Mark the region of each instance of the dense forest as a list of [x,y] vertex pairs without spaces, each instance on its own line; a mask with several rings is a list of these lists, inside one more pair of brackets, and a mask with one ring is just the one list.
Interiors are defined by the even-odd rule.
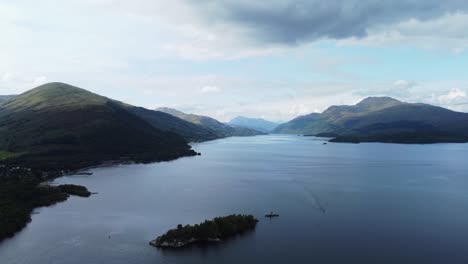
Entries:
[[199,224],[183,226],[179,224],[176,229],[169,230],[168,232],[149,243],[158,247],[182,247],[195,242],[206,242],[206,241],[223,239],[234,236],[255,228],[258,221],[253,215],[230,215],[229,216],[217,217],[211,220],[206,220]]

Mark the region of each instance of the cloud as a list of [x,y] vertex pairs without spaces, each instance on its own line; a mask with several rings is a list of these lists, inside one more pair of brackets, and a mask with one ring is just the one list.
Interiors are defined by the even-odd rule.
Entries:
[[406,80],[398,80],[394,82],[393,85],[395,88],[404,89],[410,89],[410,88],[415,86],[416,84],[415,82]]
[[37,86],[47,83],[47,81],[48,81],[46,76],[37,76],[39,77],[35,77],[33,81],[33,85],[36,86]]
[[48,82],[48,78],[45,76],[37,76],[33,77],[27,76],[23,76],[19,74],[14,73],[10,73],[6,73],[0,74],[0,94],[19,94],[25,90],[30,89]]
[[407,97],[411,93],[411,89],[417,86],[416,82],[407,80],[396,80],[391,87],[387,90],[382,91],[385,95],[390,96],[392,96],[402,98]]
[[414,81],[401,79],[392,82],[376,83],[369,83],[365,84],[363,88],[356,88],[357,85],[351,85],[352,94],[357,96],[362,99],[369,96],[388,96],[403,100],[409,100],[413,98],[415,94],[421,94],[420,88],[423,88]]
[[[117,0],[71,0],[59,2],[53,0],[0,1],[0,32],[4,41],[0,41],[0,94],[19,93],[50,80],[67,82],[116,99],[152,108],[156,105],[171,106],[227,120],[237,115],[262,116],[274,120],[289,120],[299,114],[323,110],[333,104],[352,104],[365,97],[373,95],[389,95],[405,101],[439,104],[462,104],[465,99],[459,91],[450,94],[452,86],[467,93],[468,83],[463,71],[468,48],[468,24],[467,1],[405,0],[383,1],[359,0],[295,0],[248,1],[142,0],[127,1]],[[408,57],[389,57],[399,51],[386,48],[393,45],[409,48]],[[424,51],[419,54],[419,47],[431,49],[444,49],[458,55],[454,56]],[[367,46],[385,48],[374,49]]]
[[248,35],[251,39],[259,42],[276,43],[289,45],[321,39],[344,39],[353,37],[360,38],[366,37],[370,29],[410,20],[419,23],[440,17],[449,13],[468,11],[468,2],[463,0],[446,0],[443,4],[438,0],[396,0],[392,1],[334,0],[327,1],[317,0],[280,0],[264,1],[236,0],[198,1],[187,1],[198,14],[200,19],[213,28],[238,27],[237,31]]
[[11,80],[12,79],[12,75],[10,73],[6,73],[2,75],[1,81],[7,82]]
[[199,89],[200,94],[201,93],[216,93],[222,91],[220,90],[222,89],[217,86],[205,86]]
[[437,97],[437,101],[439,104],[446,105],[458,104],[467,102],[467,93],[463,90],[456,88],[452,88],[450,91],[445,94],[440,95]]
[[465,12],[448,13],[438,17],[428,20],[419,19],[413,18],[389,25],[370,28],[367,35],[363,38],[359,38],[353,37],[345,39],[339,40],[338,45],[354,45],[377,46],[406,45],[432,50],[447,50],[455,54],[462,54],[468,47],[468,34],[466,30],[468,26],[468,14],[465,9]]
[[307,114],[311,112],[311,111],[308,106],[307,106],[303,104],[296,104],[289,107],[289,113],[291,116],[295,116]]

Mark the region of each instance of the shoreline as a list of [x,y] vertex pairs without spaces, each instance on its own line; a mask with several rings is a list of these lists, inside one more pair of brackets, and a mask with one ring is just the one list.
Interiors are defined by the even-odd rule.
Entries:
[[[32,221],[31,217],[35,209],[42,207],[47,207],[67,200],[70,195],[82,197],[88,197],[98,192],[89,192],[85,186],[67,184],[55,185],[50,184],[56,179],[66,176],[73,176],[80,172],[84,172],[96,168],[113,166],[118,165],[155,163],[175,160],[185,157],[192,157],[201,155],[193,150],[177,157],[171,157],[152,159],[134,159],[126,158],[89,162],[95,164],[71,169],[54,170],[34,169],[24,166],[24,164],[16,163],[11,160],[6,160],[0,163],[2,171],[0,175],[0,243],[8,239],[13,237],[22,230]],[[27,201],[18,200],[17,193],[25,191],[30,192],[41,197],[38,201],[34,201],[35,197]],[[81,191],[73,190],[60,190],[64,186],[72,186],[79,188],[84,188],[89,194],[84,195],[83,189]],[[41,196],[41,191],[48,189],[53,193],[48,196]],[[13,228],[11,223],[5,221],[5,219],[11,219],[15,222]],[[14,209],[16,208],[23,208],[24,210]],[[22,204],[27,204],[19,206],[16,204]]]

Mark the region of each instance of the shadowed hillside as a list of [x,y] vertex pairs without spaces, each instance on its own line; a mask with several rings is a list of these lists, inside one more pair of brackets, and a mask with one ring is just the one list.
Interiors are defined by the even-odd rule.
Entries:
[[222,136],[217,134],[213,131],[201,125],[192,123],[164,112],[160,111],[151,110],[140,107],[130,107],[129,109],[130,111],[146,121],[151,125],[156,128],[164,131],[173,132],[180,135],[190,142],[197,142],[211,140],[221,138]]
[[46,169],[52,169],[81,167],[85,165],[98,163],[104,160],[119,159],[123,157],[136,160],[166,160],[194,154],[183,138],[174,133],[165,132],[155,128],[131,112],[121,103],[76,87],[61,83],[49,83],[30,90],[0,105],[0,150],[18,155],[14,160],[32,167],[40,167]]

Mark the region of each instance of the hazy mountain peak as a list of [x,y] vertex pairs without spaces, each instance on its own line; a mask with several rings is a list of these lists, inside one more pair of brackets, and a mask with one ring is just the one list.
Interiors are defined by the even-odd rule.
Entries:
[[173,108],[165,107],[159,107],[155,110],[157,111],[166,112],[164,113],[180,114],[186,114],[184,113],[183,112]]
[[187,114],[178,110],[170,108],[165,107],[161,107],[156,109],[158,111],[164,112],[189,122],[195,124],[202,126],[214,132],[218,137],[237,136],[248,136],[261,134],[261,132],[254,130],[242,127],[237,127],[222,123],[215,119],[210,117],[192,114]]
[[244,127],[264,132],[269,132],[279,125],[277,123],[266,120],[262,118],[252,118],[241,116],[237,116],[227,123],[230,124],[230,125]]
[[263,120],[267,121],[265,119],[259,118],[253,118],[242,116],[238,116],[234,118],[229,121],[230,123],[233,122],[241,121],[254,120]]
[[333,115],[349,113],[368,112],[376,111],[380,110],[397,105],[403,104],[402,102],[393,98],[389,97],[367,97],[355,105],[337,105],[328,107],[322,114],[329,115]]
[[367,109],[378,108],[382,109],[383,108],[392,106],[402,104],[402,102],[393,98],[389,97],[368,97],[356,104],[356,107]]

